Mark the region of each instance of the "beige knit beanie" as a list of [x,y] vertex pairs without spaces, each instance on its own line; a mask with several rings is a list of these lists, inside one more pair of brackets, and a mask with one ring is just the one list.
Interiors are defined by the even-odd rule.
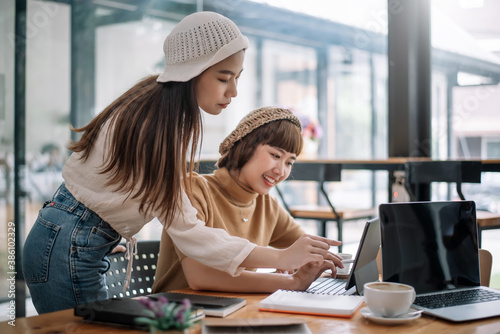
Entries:
[[222,142],[219,147],[219,153],[223,156],[227,153],[236,142],[240,140],[254,130],[263,125],[270,122],[280,120],[288,120],[297,126],[302,133],[302,126],[300,121],[290,110],[277,107],[263,107],[253,111],[248,114],[239,122],[237,126]]
[[214,12],[197,12],[187,16],[179,22],[166,38],[163,47],[165,55],[165,70],[157,79],[158,82],[168,82],[172,81],[185,82],[199,75],[205,70],[239,51],[247,49],[249,44],[247,38],[243,36],[237,26],[229,19],[224,16]]

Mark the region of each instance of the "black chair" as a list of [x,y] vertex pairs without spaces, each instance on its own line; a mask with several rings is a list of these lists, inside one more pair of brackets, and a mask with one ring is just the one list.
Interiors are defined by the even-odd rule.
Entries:
[[138,241],[137,246],[137,253],[134,257],[130,283],[129,288],[123,294],[123,285],[125,281],[128,261],[125,257],[125,253],[121,252],[108,255],[110,263],[110,270],[105,274],[106,278],[106,284],[109,298],[128,297],[144,296],[152,293],[152,287],[154,280],[160,244],[159,240],[154,241]]
[[[340,209],[335,207],[329,197],[326,187],[329,182],[337,182],[341,181],[341,164],[314,162],[296,162],[293,166],[291,174],[287,180],[282,182],[275,188],[284,206],[294,219],[309,219],[318,221],[318,235],[327,237],[327,224],[332,221],[336,222],[338,231],[338,240],[342,242],[343,236],[343,222],[351,220],[357,220],[374,217],[377,211],[373,208],[359,209]],[[289,185],[297,184],[299,187],[292,186],[301,190],[300,183],[314,183],[316,187],[317,191],[315,191],[317,197],[315,204],[289,204],[292,200],[296,202],[299,200],[303,200],[306,195],[304,193],[298,194],[298,191],[289,191],[289,193],[285,194],[286,189],[290,189]],[[339,252],[342,252],[342,244],[339,248]]]
[[217,168],[216,166],[217,160],[204,160],[200,161],[198,167],[198,171],[196,171],[200,174],[212,174]]
[[[481,161],[410,161],[405,163],[406,182],[405,186],[413,201],[423,201],[431,199],[430,188],[431,183],[436,182],[455,183],[458,196],[461,200],[466,200],[462,192],[462,183],[481,183],[481,175],[482,165]],[[483,210],[476,210],[476,216],[478,228],[478,244],[481,248],[481,235],[483,230],[500,228],[500,214],[495,213]]]

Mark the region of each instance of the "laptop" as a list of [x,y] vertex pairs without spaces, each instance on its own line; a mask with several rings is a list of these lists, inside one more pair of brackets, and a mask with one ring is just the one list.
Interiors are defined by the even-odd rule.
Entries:
[[398,282],[413,286],[418,294],[413,307],[422,310],[426,314],[455,322],[460,322],[500,316],[500,291],[480,286],[480,273],[478,253],[478,237],[475,202],[471,201],[443,201],[441,202],[423,202],[389,203],[379,205],[379,215],[381,231],[383,281]]
[[306,291],[312,293],[335,295],[363,295],[363,289],[365,283],[379,280],[379,276],[376,259],[379,251],[381,242],[380,235],[380,229],[379,220],[376,218],[366,222],[352,267],[348,279],[325,277],[320,277],[311,284]]
[[[132,328],[142,330],[148,330],[149,326],[145,324],[137,324],[136,319],[141,317],[152,318],[152,316],[146,312],[147,308],[137,298],[114,298],[103,300],[81,305],[74,307],[74,316],[82,317],[85,322],[101,324],[126,328]],[[191,311],[190,320],[194,322],[205,317],[205,314],[201,306],[193,305]],[[157,301],[157,298],[150,298],[154,301]],[[168,302],[173,302],[170,298]]]
[[[146,307],[136,298],[113,298],[77,306],[74,309],[74,315],[83,317],[84,321],[145,330],[149,328],[144,324],[137,324],[136,319],[140,317],[145,317],[152,318],[151,314],[146,313]],[[181,304],[184,299],[189,299],[191,303],[191,309],[190,320],[194,322],[203,318],[206,316],[225,317],[246,305],[246,299],[242,298],[204,295],[193,294],[189,293],[163,292],[141,296],[141,298],[147,298],[154,302],[158,301],[160,296],[164,297],[171,303]]]

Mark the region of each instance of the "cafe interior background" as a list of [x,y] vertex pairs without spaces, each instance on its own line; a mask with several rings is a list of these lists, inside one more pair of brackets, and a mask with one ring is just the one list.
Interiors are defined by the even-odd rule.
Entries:
[[[9,275],[13,270],[7,266],[13,243],[8,234],[10,223],[16,220],[16,262],[20,261],[19,250],[43,202],[49,199],[62,180],[61,168],[69,153],[65,146],[74,138],[69,125],[82,126],[142,77],[162,71],[164,61],[162,48],[163,40],[179,20],[194,11],[211,10],[229,16],[250,39],[237,99],[218,117],[204,115],[204,132],[201,159],[216,159],[219,143],[246,113],[261,105],[277,105],[291,108],[306,124],[304,159],[382,160],[390,156],[389,104],[397,85],[389,85],[389,42],[397,48],[409,44],[430,52],[428,95],[430,112],[426,121],[431,130],[425,147],[427,156],[437,160],[454,159],[500,159],[500,27],[497,16],[500,11],[500,2],[493,0],[432,0],[428,5],[431,19],[419,18],[417,28],[430,26],[430,39],[408,43],[405,39],[419,34],[393,35],[388,43],[389,20],[397,16],[400,6],[410,5],[412,1],[373,0],[347,1],[313,0],[156,0],[22,1],[6,0],[0,2],[0,303],[9,302]],[[388,174],[383,171],[350,170],[342,172],[342,181],[329,189],[334,204],[344,207],[379,204],[388,200]],[[474,200],[479,208],[500,213],[500,173],[483,173],[481,184],[465,184],[463,188],[466,198]],[[500,230],[483,231],[483,247],[492,252],[494,260],[491,286],[500,288],[500,246],[495,242],[500,236]],[[356,252],[364,221],[344,223],[344,252]],[[457,199],[454,188],[444,184],[433,184],[432,200]],[[138,239],[157,239],[161,228],[160,222],[152,222],[140,232]],[[29,292],[17,285],[17,304],[26,299],[26,315],[35,314],[29,302]],[[316,233],[314,222],[300,221],[309,233]],[[401,131],[414,131],[415,124],[401,124]],[[329,237],[336,239],[336,228],[329,228]],[[24,305],[18,306],[18,316],[23,315]]]

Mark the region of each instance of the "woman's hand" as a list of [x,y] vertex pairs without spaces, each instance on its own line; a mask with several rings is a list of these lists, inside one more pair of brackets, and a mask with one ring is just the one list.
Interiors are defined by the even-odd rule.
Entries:
[[122,245],[117,245],[112,251],[111,253],[126,252],[126,247]]
[[280,264],[279,269],[289,272],[295,272],[293,271],[311,262],[316,262],[321,265],[325,261],[330,261],[333,265],[333,267],[337,266],[343,269],[342,258],[330,252],[329,249],[332,246],[337,246],[341,244],[341,242],[314,235],[305,234],[289,247],[280,251]]
[[321,262],[309,262],[303,266],[293,274],[294,290],[304,291],[310,286],[312,282],[318,278],[326,269],[331,269],[333,278],[336,274],[336,267],[334,263],[326,260]]

